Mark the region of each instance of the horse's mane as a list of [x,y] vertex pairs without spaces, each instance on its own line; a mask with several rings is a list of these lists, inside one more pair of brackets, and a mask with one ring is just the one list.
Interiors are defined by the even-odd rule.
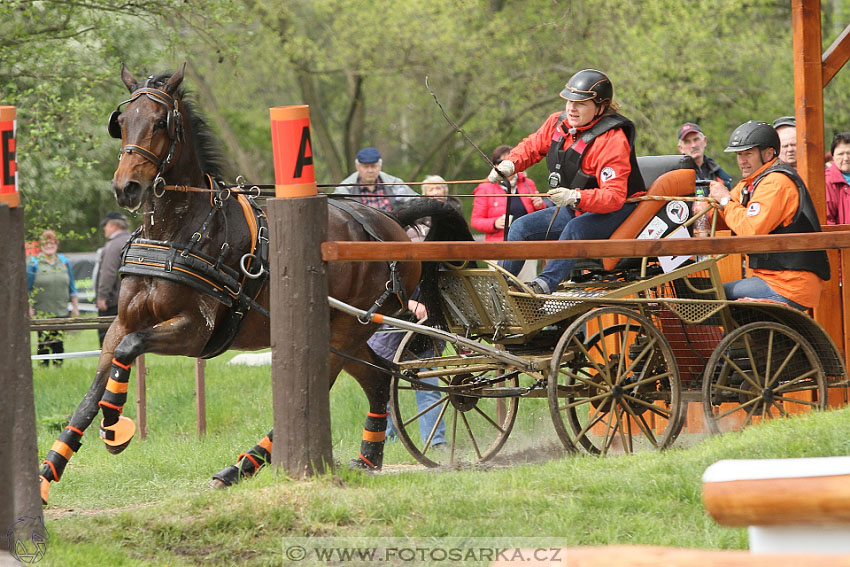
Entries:
[[[186,117],[193,134],[195,151],[203,172],[208,174],[215,178],[220,178],[224,176],[226,168],[226,161],[220,142],[202,115],[197,110],[190,91],[180,87],[175,95],[182,100]],[[164,73],[156,76],[152,76],[144,83],[139,84],[140,88],[145,85],[154,88],[163,88],[166,83],[173,73]]]

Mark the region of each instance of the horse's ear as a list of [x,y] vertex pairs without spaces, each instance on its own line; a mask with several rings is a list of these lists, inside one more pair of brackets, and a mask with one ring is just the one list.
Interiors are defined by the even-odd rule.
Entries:
[[182,82],[186,66],[186,62],[184,62],[180,69],[171,76],[162,89],[168,94],[173,95]]
[[132,94],[135,91],[138,85],[138,82],[129,71],[126,66],[122,61],[122,65],[121,76],[122,80]]

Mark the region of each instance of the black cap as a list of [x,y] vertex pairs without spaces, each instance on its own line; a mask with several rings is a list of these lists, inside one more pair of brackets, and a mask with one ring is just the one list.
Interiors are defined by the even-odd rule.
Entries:
[[105,216],[101,222],[100,225],[101,228],[105,226],[109,221],[115,220],[120,221],[127,222],[127,218],[121,213],[117,211],[109,211]]
[[784,126],[796,127],[796,120],[794,116],[783,116],[778,118],[774,121],[772,125],[774,129]]

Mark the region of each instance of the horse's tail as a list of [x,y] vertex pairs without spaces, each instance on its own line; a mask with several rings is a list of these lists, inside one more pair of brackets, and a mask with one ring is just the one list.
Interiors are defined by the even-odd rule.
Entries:
[[[470,241],[474,240],[459,204],[428,198],[411,200],[395,209],[394,214],[402,226],[409,226],[415,224],[417,220],[430,217],[430,228],[424,241]],[[446,328],[446,323],[442,313],[438,277],[438,273],[442,262],[422,262],[422,278],[420,282],[420,300],[425,306],[428,312],[428,319],[429,325],[440,328]]]

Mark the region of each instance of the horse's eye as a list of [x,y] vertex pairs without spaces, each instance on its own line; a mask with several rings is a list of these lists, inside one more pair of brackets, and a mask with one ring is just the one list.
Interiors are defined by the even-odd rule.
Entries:
[[155,129],[166,128],[167,124],[166,120],[162,119],[159,119],[155,124]]

